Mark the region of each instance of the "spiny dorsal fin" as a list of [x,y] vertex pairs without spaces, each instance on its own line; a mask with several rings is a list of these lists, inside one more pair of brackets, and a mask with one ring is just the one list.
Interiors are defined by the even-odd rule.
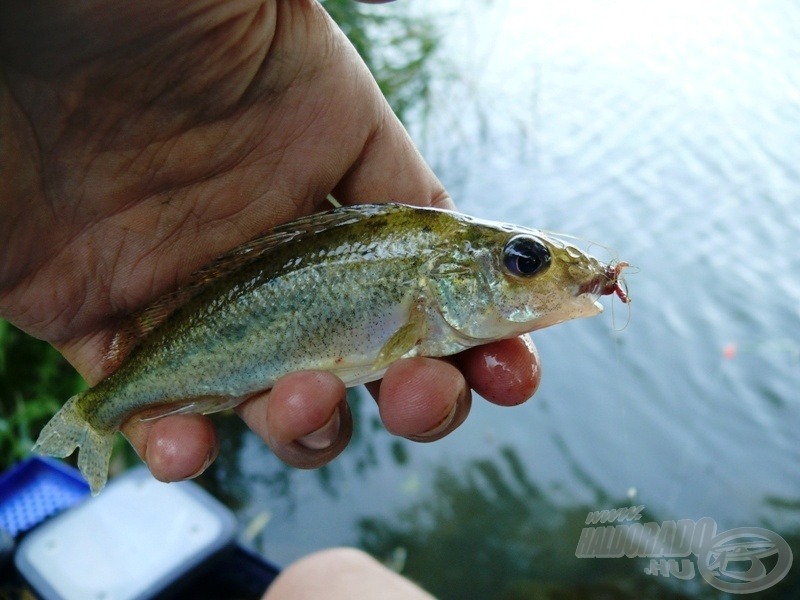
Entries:
[[226,253],[194,272],[183,286],[164,295],[146,308],[131,316],[113,337],[103,361],[105,372],[112,372],[117,369],[132,350],[175,311],[215,281],[261,258],[277,247],[304,239],[322,231],[356,222],[375,214],[391,212],[405,208],[395,204],[379,204],[337,208],[327,212],[314,214],[280,225]]

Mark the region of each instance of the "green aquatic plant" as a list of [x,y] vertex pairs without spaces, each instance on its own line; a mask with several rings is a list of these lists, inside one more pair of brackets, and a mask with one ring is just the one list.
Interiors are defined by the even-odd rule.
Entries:
[[0,470],[29,455],[36,433],[61,405],[64,400],[85,387],[83,380],[57,351],[47,343],[29,336],[6,321],[0,320]]
[[[400,571],[440,599],[480,598],[490,600],[557,600],[618,598],[623,599],[643,598],[675,600],[717,598],[716,589],[696,586],[689,595],[675,586],[675,579],[645,575],[646,559],[576,558],[576,550],[588,514],[598,507],[628,505],[628,498],[610,498],[598,483],[585,477],[586,490],[593,498],[589,503],[567,496],[562,489],[546,487],[536,482],[523,459],[512,446],[504,446],[494,455],[467,461],[457,466],[439,463],[426,490],[392,516],[380,515],[362,518],[358,524],[360,548],[393,564],[397,555],[402,556]],[[643,509],[643,521],[659,521],[658,517]],[[580,466],[573,465],[573,472],[580,473]]]
[[322,4],[346,35],[368,66],[396,115],[406,123],[413,109],[427,114],[430,105],[434,78],[441,79],[441,65],[435,59],[443,36],[435,20],[415,16],[400,8],[390,11],[388,7],[372,7],[349,0],[323,0]]

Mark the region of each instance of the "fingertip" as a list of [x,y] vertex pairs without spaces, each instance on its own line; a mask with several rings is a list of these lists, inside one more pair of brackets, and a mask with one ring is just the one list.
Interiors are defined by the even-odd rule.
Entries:
[[538,388],[541,378],[541,372],[537,350],[528,335],[494,342],[464,351],[457,356],[457,360],[472,388],[483,397],[493,403],[504,406],[515,406],[523,403],[533,396]]
[[300,468],[314,468],[324,465],[340,453],[348,444],[352,434],[352,417],[346,401],[346,389],[344,383],[332,373],[321,371],[305,371],[291,374],[279,379],[270,391],[249,399],[236,410],[250,428],[261,437],[277,456],[290,465]]
[[215,430],[209,418],[202,415],[190,414],[165,417],[151,422],[140,421],[125,427],[125,434],[140,456],[145,461],[154,477],[160,481],[171,482],[194,478],[202,473],[211,464],[218,454],[219,448]]
[[389,432],[416,441],[433,441],[449,434],[465,420],[471,407],[471,393],[459,369],[447,360],[418,357],[398,361],[390,366],[380,384],[378,395],[379,410],[384,425]]
[[352,415],[346,401],[342,400],[335,408],[329,420],[318,429],[287,443],[279,444],[271,439],[269,443],[270,447],[277,456],[286,463],[294,467],[304,469],[314,469],[323,466],[338,456],[347,446],[352,438],[353,424]]

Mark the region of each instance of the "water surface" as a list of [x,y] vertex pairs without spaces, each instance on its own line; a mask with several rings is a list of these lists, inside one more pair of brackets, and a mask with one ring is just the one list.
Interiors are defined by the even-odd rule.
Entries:
[[[449,29],[441,52],[442,80],[435,89],[433,110],[409,125],[411,132],[465,213],[569,233],[601,243],[637,268],[628,278],[632,305],[593,319],[565,324],[535,334],[545,374],[537,396],[524,406],[506,410],[476,399],[469,422],[443,441],[425,446],[391,438],[380,428],[371,398],[355,399],[359,430],[351,448],[321,473],[283,469],[260,443],[247,436],[216,472],[231,497],[240,497],[240,520],[267,522],[254,541],[267,556],[283,564],[316,548],[355,543],[388,560],[444,598],[540,598],[559,590],[575,597],[719,597],[698,575],[688,581],[644,574],[646,559],[576,559],[575,551],[588,511],[644,504],[644,521],[714,518],[720,530],[760,526],[781,533],[800,558],[800,253],[800,6],[790,1],[554,2],[510,0],[464,4],[409,2],[373,7],[377,11],[435,11]],[[799,580],[800,561],[769,595],[791,598]]]

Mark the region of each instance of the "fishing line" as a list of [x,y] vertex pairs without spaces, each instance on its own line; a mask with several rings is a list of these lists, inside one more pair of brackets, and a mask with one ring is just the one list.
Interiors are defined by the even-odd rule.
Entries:
[[617,327],[615,303],[611,305],[612,326],[614,331],[622,331],[627,328],[631,320],[630,296],[626,279],[622,275],[623,270],[627,275],[639,273],[639,269],[624,261],[619,260],[619,253],[613,248],[583,237],[563,233],[550,230],[539,230],[543,233],[566,243],[567,240],[585,245],[584,251],[591,254],[594,247],[604,251],[608,257],[604,260],[615,273],[614,277],[617,282],[616,296],[627,306],[627,317],[622,327]]
[[[624,394],[615,394],[614,396],[619,404],[620,414],[619,422],[622,432],[624,459],[624,477],[628,484],[626,492],[626,498],[633,503],[638,493],[633,481],[633,468],[632,459],[634,452],[630,435],[630,414],[629,407]],[[614,349],[615,363],[615,381],[624,381],[625,375],[630,373],[624,373],[622,368],[621,333],[630,324],[630,307],[628,303],[628,319],[623,329],[613,328],[610,333]],[[612,318],[614,313],[614,308],[612,303]]]
[[[617,294],[621,299],[624,297],[623,303],[627,310],[627,315],[623,327],[617,327],[616,303],[612,301],[611,308],[612,327],[614,332],[623,332],[630,324],[632,317],[631,297],[630,296],[627,281],[623,276],[619,275],[618,280],[622,295]],[[625,269],[627,274],[635,274],[639,272],[638,268],[625,263]]]
[[[614,348],[615,364],[615,382],[624,381],[626,376],[631,376],[629,371],[623,372],[621,347],[622,343],[621,333],[627,329],[631,322],[632,316],[631,298],[628,292],[627,281],[619,275],[620,270],[617,275],[620,291],[616,294],[625,305],[627,310],[627,317],[622,327],[617,326],[616,302],[612,296],[611,311],[612,326],[610,334]],[[628,484],[625,494],[627,500],[633,503],[638,494],[637,488],[633,483],[633,464],[632,459],[634,452],[630,435],[630,414],[629,407],[624,394],[615,394],[614,396],[619,404],[619,411],[620,417],[618,421],[622,429],[621,434],[623,442],[624,464],[624,477]],[[609,264],[613,266],[623,264],[625,269],[633,269],[633,273],[637,273],[638,269],[625,263],[620,263],[615,255]],[[596,244],[610,253],[617,254],[610,248]]]
[[555,237],[565,241],[578,242],[585,245],[585,252],[590,253],[594,247],[602,249],[607,254],[608,258],[606,261],[610,264],[614,264],[620,262],[618,252],[611,247],[584,237],[574,235],[551,230],[538,230],[547,235]]
[[[615,365],[616,376],[612,379],[617,382],[624,381],[625,375],[629,376],[629,372],[622,373],[621,332],[627,329],[632,319],[632,312],[631,301],[627,282],[621,274],[623,270],[628,274],[638,274],[639,269],[624,261],[620,261],[618,252],[612,248],[589,239],[569,234],[546,230],[542,230],[547,236],[552,236],[565,243],[575,243],[585,247],[585,252],[590,253],[594,248],[599,248],[606,254],[605,261],[614,273],[614,277],[618,283],[614,293],[627,308],[627,316],[623,325],[618,328],[617,323],[616,303],[612,295],[611,311],[612,328],[610,332],[614,347]],[[619,411],[620,417],[617,421],[622,428],[621,435],[623,441],[624,463],[624,478],[629,484],[625,492],[626,499],[632,503],[639,493],[633,482],[633,460],[634,452],[630,435],[630,427],[629,422],[631,418],[628,405],[622,394],[615,394],[616,401],[619,405]],[[613,390],[613,385],[608,387]]]

